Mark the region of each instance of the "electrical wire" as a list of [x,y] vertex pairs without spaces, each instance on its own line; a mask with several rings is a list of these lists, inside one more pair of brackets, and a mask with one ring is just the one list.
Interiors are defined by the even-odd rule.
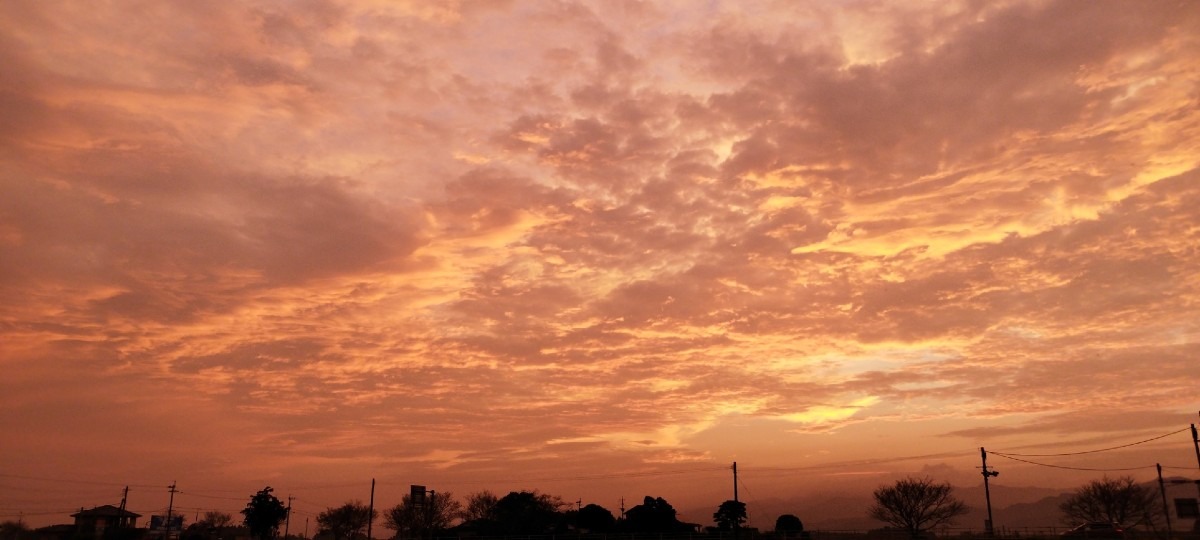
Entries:
[[1194,466],[1189,467],[1177,466],[1172,466],[1162,465],[1163,470],[1176,470],[1193,471],[1198,468]]
[[69,479],[20,475],[4,473],[0,473],[0,477],[12,478],[30,480],[48,481],[64,483],[83,484],[98,485],[123,487],[121,486],[156,489],[162,487],[170,487],[168,486],[163,486],[139,484],[128,484],[116,482],[86,481],[88,480]]
[[1008,459],[1034,465],[1062,469],[1084,471],[1115,472],[1140,470],[1149,468],[1154,469],[1154,465],[1126,468],[1090,468],[1076,467],[1048,464],[1031,461],[1014,457],[1004,454],[996,453],[995,455]]
[[[748,495],[749,499],[757,501],[757,499],[753,493],[748,487],[745,482],[743,478],[739,476],[738,481],[743,491]],[[746,509],[746,516],[747,522],[751,521],[752,516],[751,515],[750,507],[747,504]]]
[[197,497],[211,499],[215,499],[237,501],[244,501],[247,499],[244,497],[227,497],[223,496],[207,495],[195,492],[189,491],[178,491],[175,493],[182,495],[188,495],[193,497]]
[[921,459],[932,459],[954,457],[969,457],[978,452],[973,448],[968,450],[930,454],[859,460],[827,463],[815,465],[796,467],[751,467],[748,472],[798,472],[827,469],[838,469],[855,466],[873,465],[916,460]]
[[1028,457],[1055,457],[1079,455],[1109,451],[1147,443],[1190,430],[1190,428],[1185,428],[1180,430],[1168,433],[1140,441],[1117,446],[1099,449],[1074,452],[1046,454],[1035,454],[1007,453],[999,451],[989,450],[988,453],[1009,457],[1013,456]]
[[653,471],[583,475],[575,476],[518,478],[508,479],[491,479],[475,481],[460,481],[454,483],[463,484],[478,484],[512,482],[547,482],[614,479],[625,478],[638,478],[677,475],[705,472],[722,472],[728,470],[727,466],[708,467],[663,471]]
[[76,508],[59,511],[26,512],[10,513],[0,513],[0,517],[9,517],[32,516],[41,516],[69,514],[78,510]]
[[[728,466],[706,466],[683,469],[566,476],[552,476],[533,478],[494,479],[456,482],[462,484],[476,484],[510,482],[544,482],[597,480],[631,478],[642,478],[703,473],[725,472]],[[1056,457],[1080,455],[1109,451],[1144,444],[1186,431],[1190,428],[1179,430],[1136,442],[1100,449],[1048,454],[1030,454],[989,451],[989,453],[1004,458],[1033,465],[1070,470],[1112,472],[1141,470],[1154,467],[1153,465],[1128,468],[1089,468],[1049,464],[1020,459],[1026,457]],[[968,451],[962,451],[829,463],[798,467],[774,467],[750,468],[749,472],[798,472],[855,466],[875,465],[916,460],[968,456],[976,451],[972,449]],[[77,485],[90,485],[120,487],[124,486],[145,489],[160,489],[167,486],[46,477],[0,473],[0,478],[7,478],[53,482]],[[289,490],[307,490],[356,486],[363,482],[333,484],[288,486]],[[244,497],[227,497],[199,492],[179,491],[176,493],[202,498],[244,502]],[[61,514],[65,512],[26,512],[29,516]],[[213,493],[236,493],[236,490],[207,490]],[[1189,467],[1167,467],[1163,469],[1184,470],[1194,470]],[[294,508],[296,514],[315,515]],[[313,501],[293,500],[317,506]],[[739,484],[748,490],[744,480],[739,479]]]
[[332,488],[337,488],[350,487],[364,485],[366,482],[357,481],[353,482],[330,484],[287,485],[286,489],[282,488],[272,488],[276,492],[291,490],[325,489]]

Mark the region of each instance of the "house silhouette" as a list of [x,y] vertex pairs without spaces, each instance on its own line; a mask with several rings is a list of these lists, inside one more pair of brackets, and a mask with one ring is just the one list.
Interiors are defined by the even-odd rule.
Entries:
[[101,539],[108,528],[136,528],[136,521],[141,515],[110,505],[103,505],[87,510],[81,508],[79,512],[71,515],[75,520],[76,534],[82,538],[92,537]]

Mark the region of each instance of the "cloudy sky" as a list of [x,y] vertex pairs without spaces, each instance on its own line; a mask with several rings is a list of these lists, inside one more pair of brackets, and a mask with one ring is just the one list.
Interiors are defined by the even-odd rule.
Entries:
[[[662,496],[682,507],[728,499],[730,462],[739,461],[747,488],[761,496],[813,489],[823,476],[858,475],[873,483],[902,471],[936,470],[957,483],[978,484],[979,447],[1048,453],[1117,446],[1184,429],[1197,420],[1200,329],[1200,5],[1193,2],[1003,2],[518,0],[72,3],[17,0],[0,4],[0,421],[0,515],[61,523],[71,508],[119,502],[121,486],[132,484],[131,509],[148,512],[167,505],[166,484],[180,482],[179,506],[233,510],[264,484],[301,498],[310,514],[350,498],[367,499],[370,478],[380,479],[382,504],[394,504],[413,482],[457,493],[532,488],[617,509],[619,497]],[[1154,463],[1193,467],[1191,434],[1181,433],[1125,450],[1051,461],[1064,466],[1127,468],[1148,479]],[[1018,485],[1070,486],[1097,475],[1008,461],[1005,480]]]

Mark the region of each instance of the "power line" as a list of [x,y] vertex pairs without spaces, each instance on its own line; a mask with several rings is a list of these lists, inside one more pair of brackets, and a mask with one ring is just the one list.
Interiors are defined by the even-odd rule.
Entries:
[[[707,466],[670,470],[641,471],[568,476],[551,476],[532,478],[494,479],[455,482],[462,484],[478,484],[508,482],[548,482],[660,477],[665,476],[725,472],[726,466]],[[876,465],[914,460],[962,457],[974,453],[974,448],[958,452],[950,452],[837,462],[795,467],[773,467],[751,468],[751,472],[763,472],[786,473]],[[1143,440],[1111,447],[1085,451],[1041,454],[1030,454],[989,451],[994,455],[1033,465],[1067,470],[1112,472],[1141,470],[1153,467],[1152,465],[1126,468],[1091,468],[1049,464],[1020,459],[1024,457],[1057,457],[1081,455],[1109,451],[1144,444],[1184,432],[1186,428]],[[126,485],[139,488],[162,489],[159,485],[136,484],[0,473],[0,478],[7,478],[51,482],[69,485],[89,485],[113,487]],[[236,490],[212,489],[208,493],[176,491],[180,494],[203,498],[242,502],[246,498],[215,495],[209,493],[236,493]],[[290,489],[309,490],[342,487],[359,486],[360,482],[332,484],[289,486]],[[73,507],[65,512],[29,512],[24,515],[50,515],[74,511]],[[1164,469],[1183,470],[1195,470],[1190,467],[1168,467]],[[313,515],[296,509],[296,513]],[[315,507],[320,507],[318,503],[308,502]],[[741,486],[746,488],[745,481],[740,481]],[[25,489],[38,491],[37,487]]]
[[625,478],[636,478],[677,475],[705,472],[724,472],[728,468],[724,466],[707,466],[709,467],[662,471],[651,471],[586,475],[572,476],[496,479],[491,479],[475,481],[466,481],[452,482],[459,484],[480,484],[510,482],[545,482],[612,479]]
[[244,501],[248,500],[244,497],[230,497],[210,495],[189,491],[178,491],[179,494],[184,495],[188,495],[194,497],[213,499],[227,500],[236,501]]
[[1012,460],[1035,465],[1054,468],[1071,470],[1086,471],[1112,472],[1131,471],[1156,467],[1154,465],[1126,468],[1090,468],[1076,467],[1048,464],[1031,461],[996,452],[989,452],[989,453]]
[[151,488],[156,489],[161,486],[155,485],[150,485],[128,484],[117,482],[107,482],[72,479],[19,475],[4,473],[0,473],[0,477],[56,482],[74,484],[82,484],[112,486],[125,486],[143,488]]
[[31,512],[5,513],[0,513],[0,517],[36,516],[43,516],[54,515],[69,514],[73,512],[77,512],[79,508],[72,508],[67,510],[55,511]]
[[855,466],[873,465],[916,460],[955,457],[963,457],[974,454],[976,450],[972,448],[968,450],[930,454],[905,456],[887,458],[869,459],[850,461],[834,462],[815,465],[795,467],[765,467],[751,468],[750,472],[799,472],[826,469],[840,469]]
[[1147,443],[1190,430],[1190,428],[1185,428],[1180,430],[1168,433],[1140,441],[1117,446],[1099,449],[1075,452],[1044,454],[1034,454],[1008,453],[992,450],[988,451],[990,453],[1007,457],[1015,456],[1028,457],[1052,457],[1069,456],[1103,452]]
[[297,490],[320,489],[352,487],[363,485],[363,482],[356,481],[354,482],[332,484],[324,484],[294,485],[288,484],[284,487],[288,489]]

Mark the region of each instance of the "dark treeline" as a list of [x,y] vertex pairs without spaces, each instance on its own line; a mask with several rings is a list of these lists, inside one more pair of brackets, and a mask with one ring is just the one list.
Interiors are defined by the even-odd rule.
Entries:
[[[360,501],[353,501],[321,513],[317,518],[319,526],[316,540],[358,540],[365,538],[367,522],[382,516],[385,525],[400,539],[415,539],[448,536],[462,537],[521,536],[567,534],[640,534],[671,535],[702,532],[701,524],[681,522],[674,507],[662,497],[645,496],[641,503],[619,515],[597,504],[566,503],[561,498],[536,491],[513,491],[499,498],[487,490],[468,495],[461,503],[450,493],[409,494],[399,504],[371,515],[369,508]],[[708,529],[732,531],[746,523],[745,503],[727,501],[715,510],[713,518],[717,525]]]
[[[618,514],[597,504],[568,503],[556,496],[536,491],[514,491],[500,497],[486,490],[470,494],[460,501],[452,493],[427,491],[414,485],[414,490],[393,507],[374,509],[360,501],[349,501],[337,507],[330,507],[316,516],[317,530],[313,540],[363,540],[369,537],[378,538],[393,534],[397,540],[454,537],[484,537],[566,535],[653,535],[665,537],[716,532],[736,533],[743,530],[747,517],[746,504],[736,501],[725,501],[715,508],[712,516],[715,527],[681,521],[674,507],[662,497],[647,496],[638,504]],[[274,497],[269,487],[254,495],[242,513],[250,535],[257,540],[269,540],[277,536],[286,516],[286,509],[282,501]],[[215,524],[200,522],[189,527],[182,540],[227,540],[214,537]],[[789,514],[780,517],[776,528],[786,536],[803,536],[803,526],[799,518]],[[370,527],[378,523],[392,530],[387,533]]]
[[[851,531],[810,533],[795,514],[780,514],[769,532],[746,527],[747,504],[732,499],[719,503],[711,517],[715,527],[681,521],[674,507],[662,497],[645,496],[641,503],[617,514],[597,504],[567,503],[559,497],[536,491],[514,491],[500,497],[484,489],[459,500],[450,492],[425,491],[420,485],[415,487],[392,508],[375,508],[356,500],[325,509],[316,516],[315,531],[310,537],[307,517],[300,535],[292,511],[267,487],[250,496],[239,520],[230,514],[212,510],[181,530],[135,528],[127,518],[140,516],[108,505],[88,511],[92,520],[29,531],[21,522],[0,522],[0,540],[279,540],[367,540],[378,538],[417,540],[516,538],[531,540],[565,537],[581,540],[667,540],[700,537],[740,540],[842,540]],[[1063,537],[1087,537],[1096,524],[1104,525],[1124,540],[1131,531],[1200,538],[1200,519],[1189,523],[1192,535],[1172,533],[1169,520],[1163,532],[1163,506],[1157,505],[1153,490],[1129,477],[1106,478],[1083,485],[1061,504],[1062,522],[1073,527]],[[934,530],[948,526],[968,511],[966,504],[954,496],[950,483],[912,477],[881,486],[873,493],[874,503],[863,512],[886,526],[865,532],[865,537],[874,540],[924,540],[934,536]],[[125,514],[121,521],[104,524],[93,516]],[[992,539],[999,536],[988,530],[984,535]],[[971,536],[965,530],[956,534]]]

